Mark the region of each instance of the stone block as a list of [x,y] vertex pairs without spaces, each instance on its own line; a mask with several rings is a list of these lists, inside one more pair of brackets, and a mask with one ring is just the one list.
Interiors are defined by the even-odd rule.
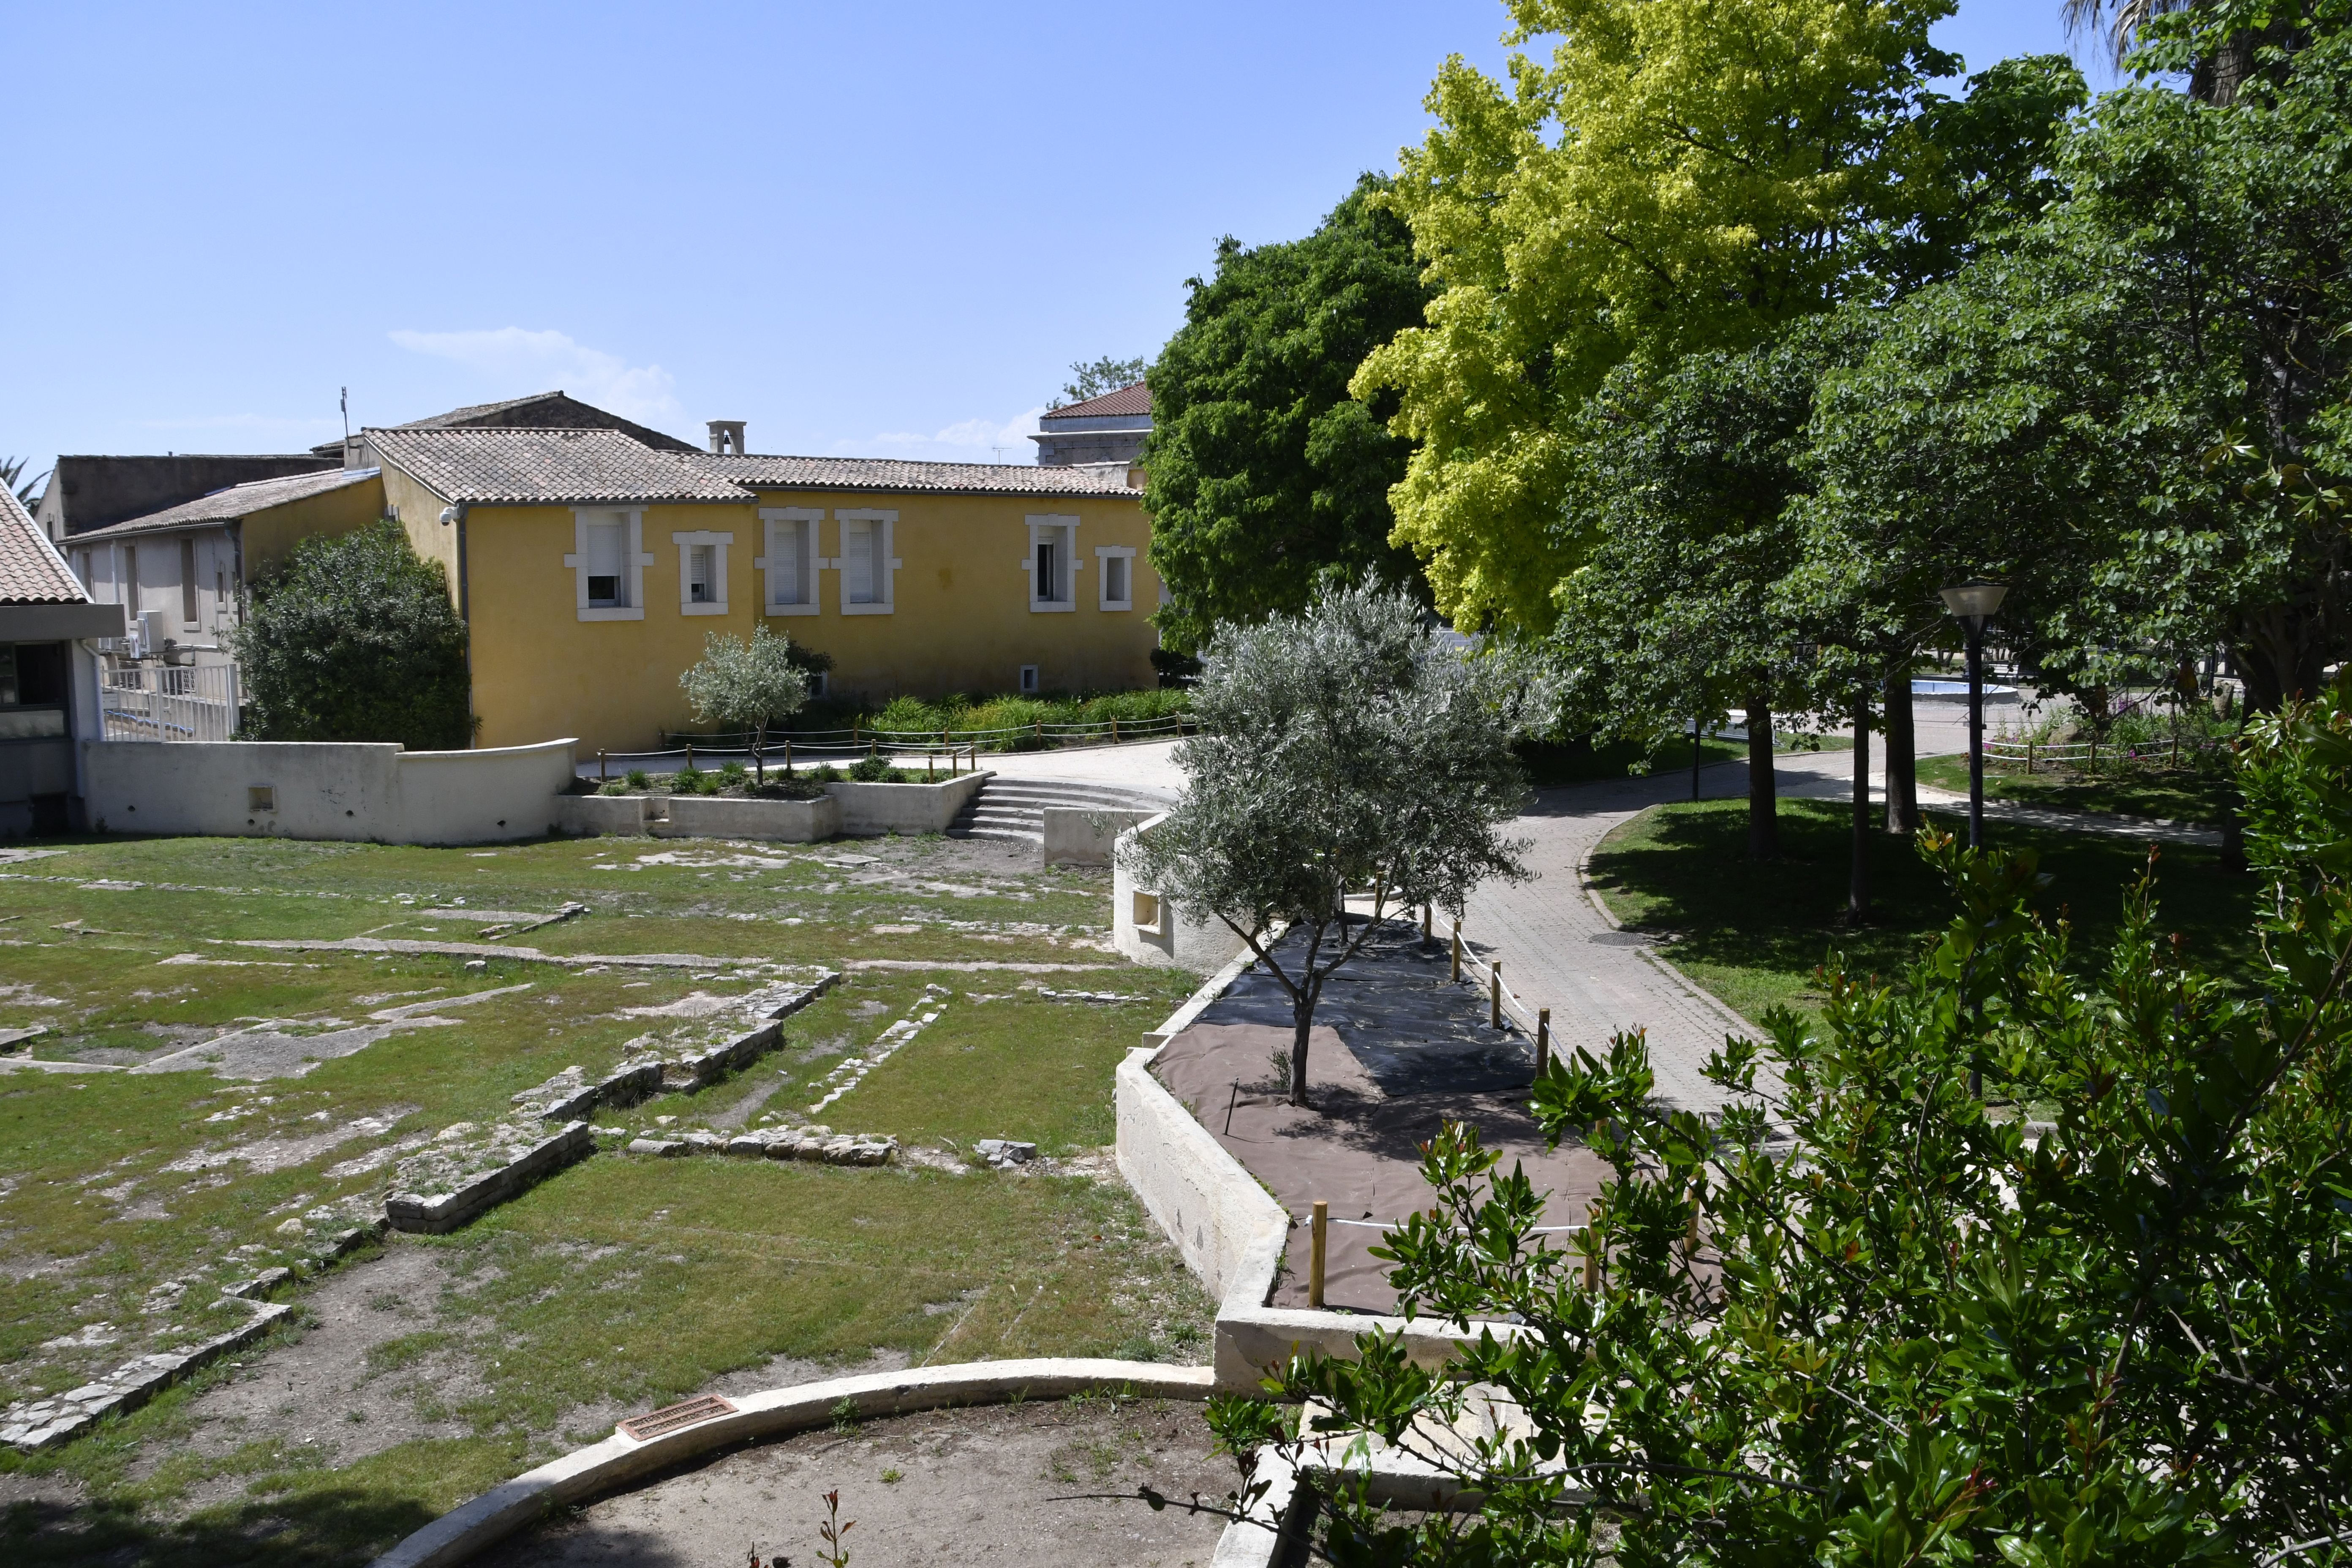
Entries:
[[223,1295],[247,1300],[258,1300],[294,1279],[293,1269],[284,1267],[278,1267],[268,1269],[254,1277],[225,1289]]
[[658,1156],[677,1155],[686,1152],[686,1146],[682,1142],[639,1137],[629,1142],[626,1152],[633,1154]]
[[551,1136],[533,1145],[513,1160],[451,1193],[431,1197],[403,1194],[386,1199],[386,1217],[393,1228],[420,1234],[443,1234],[458,1228],[490,1207],[513,1198],[546,1176],[593,1152],[594,1144],[586,1121],[572,1121]]
[[742,1135],[729,1139],[725,1145],[725,1152],[731,1156],[760,1157],[765,1152],[765,1144],[760,1137],[750,1135]]

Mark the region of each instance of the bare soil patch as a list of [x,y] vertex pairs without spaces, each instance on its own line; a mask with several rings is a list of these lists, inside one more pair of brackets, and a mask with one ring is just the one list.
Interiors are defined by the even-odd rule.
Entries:
[[[1209,1563],[1224,1521],[1173,1507],[1156,1513],[1133,1494],[1142,1483],[1173,1499],[1221,1500],[1235,1482],[1232,1461],[1216,1457],[1197,1404],[1083,1399],[923,1414],[753,1445],[590,1504],[477,1559],[486,1568],[554,1568],[590,1564],[653,1568],[742,1562],[747,1552],[814,1562],[826,1491],[839,1489],[841,1519],[856,1523],[845,1542],[862,1566],[1053,1562],[1059,1568],[1151,1568]],[[1066,1500],[1079,1493],[1122,1493],[1120,1498]]]

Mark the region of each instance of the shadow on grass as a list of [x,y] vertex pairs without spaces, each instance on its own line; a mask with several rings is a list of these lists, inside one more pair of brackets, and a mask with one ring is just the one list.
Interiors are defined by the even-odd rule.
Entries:
[[314,1565],[361,1563],[436,1517],[415,1500],[329,1484],[294,1494],[215,1508],[184,1521],[168,1522],[143,1516],[136,1507],[102,1498],[74,1504],[50,1500],[19,1501],[0,1514],[0,1557],[15,1568],[84,1568],[90,1564],[137,1564],[143,1568],[226,1568],[233,1564]]
[[[1818,1001],[1813,971],[1833,949],[1847,955],[1849,973],[1895,978],[1930,945],[1956,911],[1948,887],[1909,841],[1874,832],[1870,837],[1873,901],[1869,920],[1857,929],[1844,925],[1850,860],[1851,810],[1842,803],[1784,799],[1778,809],[1782,858],[1764,864],[1745,859],[1746,802],[1676,804],[1638,816],[1603,839],[1590,859],[1591,877],[1628,926],[1666,937],[1673,960],[1778,975],[1791,1000]],[[2078,973],[2099,967],[2113,939],[2124,895],[2147,861],[2147,845],[2112,836],[2062,833],[1997,823],[1988,826],[1995,848],[2033,848],[2052,880],[2037,902],[2044,917],[2072,921],[2072,961]],[[2158,930],[2183,934],[2193,957],[2217,974],[2245,976],[2254,950],[2250,932],[2256,879],[2221,872],[2214,851],[2166,844],[2158,865]],[[1931,826],[1948,831],[1953,822],[1931,818]]]

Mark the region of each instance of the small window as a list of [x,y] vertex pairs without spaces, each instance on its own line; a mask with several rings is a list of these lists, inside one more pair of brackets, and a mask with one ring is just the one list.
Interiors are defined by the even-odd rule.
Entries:
[[1037,542],[1034,572],[1035,593],[1039,602],[1058,604],[1065,598],[1058,551],[1058,541],[1044,539]]
[[625,525],[619,521],[589,523],[585,531],[588,605],[592,607],[617,607],[624,605],[622,560],[624,548]]
[[255,813],[275,812],[275,790],[273,785],[264,784],[248,785],[248,810]]
[[1105,600],[1120,604],[1129,601],[1129,561],[1124,557],[1107,558],[1105,569]]
[[1160,899],[1157,893],[1139,890],[1132,893],[1131,921],[1139,930],[1157,932],[1160,918]]
[[1035,665],[1024,665],[1019,668],[1019,691],[1023,694],[1034,694],[1040,689],[1039,676],[1039,667]]
[[873,522],[866,521],[844,521],[845,546],[844,587],[846,603],[859,605],[877,603],[876,547],[877,531]]
[[194,538],[183,538],[180,542],[181,585],[182,591],[182,617],[184,629],[194,630],[199,628],[199,592],[196,575],[195,547]]
[[828,695],[829,672],[821,670],[809,672],[809,696],[814,699],[823,699]]
[[690,546],[688,595],[690,603],[709,604],[717,602],[715,587],[715,547],[708,544]]

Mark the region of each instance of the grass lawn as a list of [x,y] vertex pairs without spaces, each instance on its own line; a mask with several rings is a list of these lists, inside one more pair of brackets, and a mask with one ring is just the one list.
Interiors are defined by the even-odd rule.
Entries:
[[[2021,764],[1994,763],[1989,760],[1985,771],[1986,797],[2069,810],[2106,813],[2210,825],[2219,823],[2221,778],[2182,770],[2131,767],[2089,775],[2042,766],[2029,775]],[[1965,795],[1969,788],[1968,758],[1963,754],[1921,760],[1916,772],[1921,784]]]
[[[1849,870],[1851,811],[1842,803],[1784,799],[1780,805],[1780,861],[1755,864],[1745,859],[1745,801],[1671,805],[1638,816],[1604,837],[1589,861],[1593,885],[1626,926],[1670,934],[1664,954],[1750,1020],[1776,1003],[1814,1013],[1821,999],[1814,971],[1832,950],[1843,953],[1852,971],[1897,975],[1929,945],[1954,912],[1945,886],[1907,841],[1873,834],[1873,919],[1856,931],[1843,925]],[[2036,849],[2053,881],[2040,902],[2044,913],[2072,921],[2074,957],[2086,970],[2101,963],[2126,888],[2146,862],[2147,847],[2111,836],[2048,832],[1998,823],[1988,826],[1997,847]],[[2250,932],[2256,881],[2221,872],[2213,851],[2164,845],[2158,885],[2160,929],[2184,934],[2191,953],[2218,973],[2247,973],[2254,952]]]
[[[785,1047],[696,1095],[670,1094],[595,1120],[645,1133],[805,1121],[829,1069],[904,1016],[940,1016],[820,1118],[837,1130],[891,1134],[936,1164],[865,1170],[760,1160],[595,1155],[446,1238],[396,1237],[280,1296],[301,1308],[268,1345],[51,1454],[0,1453],[0,1556],[11,1562],[361,1562],[407,1530],[529,1464],[608,1432],[613,1419],[783,1362],[815,1368],[1047,1353],[1199,1359],[1213,1310],[1138,1205],[1097,1158],[1062,1174],[965,1171],[954,1156],[981,1136],[1029,1138],[1048,1156],[1076,1156],[1110,1142],[1112,1067],[1195,984],[1187,974],[1129,967],[1108,946],[1107,875],[1055,871],[940,838],[793,847],[602,839],[472,850],[189,839],[57,844],[0,862],[0,1027],[46,1026],[22,1053],[118,1070],[0,1073],[0,1403],[70,1387],[145,1352],[228,1326],[217,1289],[299,1251],[301,1217],[323,1203],[378,1200],[398,1156],[453,1124],[508,1115],[511,1097],[574,1065],[593,1079],[646,1046],[740,1029],[728,998],[822,966],[847,971],[845,984],[787,1022]],[[236,1082],[207,1070],[121,1071],[244,1027],[325,1036],[414,1000],[440,1002],[443,1023],[401,1029],[289,1076]],[[591,912],[510,940],[553,954],[694,953],[695,967],[588,966],[251,945],[364,936],[461,942],[570,900]],[[359,1297],[366,1328],[342,1373],[326,1371]],[[229,1405],[284,1381],[283,1405],[224,1418]],[[1040,988],[1118,993],[1120,1004],[1053,1001]]]
[[[1521,742],[1516,749],[1531,784],[1538,787],[1626,777],[1635,773],[1666,773],[1689,770],[1692,746],[1686,737],[1669,740],[1654,759],[1636,742],[1620,741],[1596,746],[1588,741]],[[1747,759],[1747,748],[1744,740],[1706,739],[1699,743],[1702,765]],[[1775,737],[1779,750],[1850,750],[1851,738],[1839,736]]]

